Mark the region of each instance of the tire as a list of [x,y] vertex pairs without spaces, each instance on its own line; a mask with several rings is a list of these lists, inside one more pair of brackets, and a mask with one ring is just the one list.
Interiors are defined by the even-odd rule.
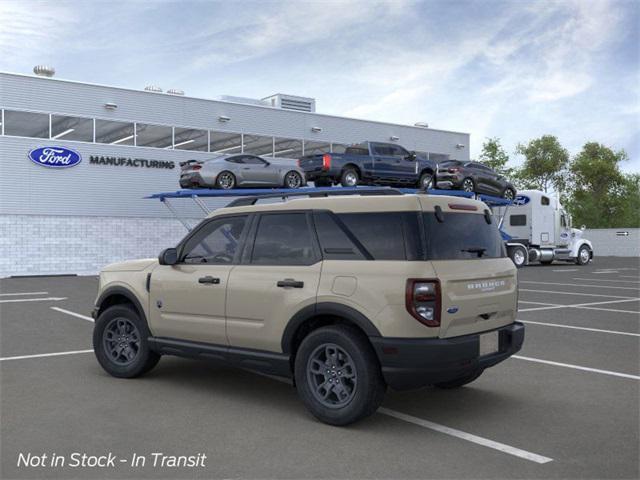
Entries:
[[515,247],[508,247],[508,254],[514,264],[518,268],[522,268],[527,264],[528,252],[524,247],[517,246]]
[[[376,355],[367,340],[361,333],[349,326],[337,325],[320,328],[311,332],[301,343],[295,358],[295,377],[298,394],[307,408],[318,420],[331,425],[342,426],[350,424],[369,416],[375,412],[383,401],[386,387]],[[323,387],[330,383],[329,388]]]
[[236,184],[236,178],[234,174],[228,171],[222,171],[216,178],[216,188],[227,190],[235,188]]
[[358,172],[352,168],[347,168],[342,172],[340,182],[343,187],[353,187],[357,186],[360,180]]
[[506,188],[503,193],[502,197],[507,200],[511,200],[511,201],[515,199],[515,192],[514,190],[510,188]]
[[[132,378],[140,376],[151,370],[159,361],[160,355],[150,350],[148,339],[150,333],[146,324],[133,307],[126,305],[114,305],[102,312],[96,321],[93,333],[93,342],[94,352],[99,363],[106,372],[115,377],[122,378]],[[125,340],[118,345],[114,345],[121,340]],[[120,349],[119,353],[114,350]]]
[[433,385],[437,387],[443,389],[453,389],[461,387],[476,380],[483,372],[485,370],[481,369],[482,370],[476,371],[471,373],[450,381],[446,382],[441,382]]
[[546,260],[545,261],[541,261],[539,262],[543,265],[551,265],[553,262],[553,260]]
[[425,172],[420,177],[418,184],[418,188],[422,190],[425,190],[432,189],[434,185],[434,177],[431,173]]
[[475,192],[475,183],[472,178],[468,177],[463,180],[463,181],[461,185],[461,189],[466,192]]
[[290,171],[285,174],[284,179],[284,188],[294,189],[302,187],[303,181],[302,176],[296,171]]
[[332,185],[332,181],[329,179],[319,179],[321,178],[314,180],[314,186],[317,187],[331,187]]
[[578,254],[576,258],[576,264],[581,266],[584,265],[588,264],[591,258],[591,255],[589,247],[585,245],[583,245],[578,249]]

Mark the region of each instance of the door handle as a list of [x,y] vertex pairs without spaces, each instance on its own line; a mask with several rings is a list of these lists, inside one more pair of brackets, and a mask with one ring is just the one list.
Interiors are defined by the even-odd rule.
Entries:
[[286,287],[299,288],[303,288],[304,286],[304,282],[302,281],[297,281],[293,279],[285,279],[277,282],[277,287]]
[[205,276],[198,279],[198,283],[203,284],[220,284],[220,279],[209,276]]

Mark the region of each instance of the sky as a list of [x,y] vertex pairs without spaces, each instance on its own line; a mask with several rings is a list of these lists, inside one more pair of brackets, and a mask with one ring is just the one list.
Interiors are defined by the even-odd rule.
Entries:
[[261,98],[277,92],[316,98],[317,112],[407,125],[425,121],[433,128],[471,133],[471,157],[478,157],[486,137],[499,137],[516,165],[523,159],[515,154],[516,145],[545,134],[554,134],[573,156],[587,140],[627,151],[629,158],[622,170],[640,173],[640,0],[486,1],[325,0],[321,1],[134,1],[0,0],[0,71],[30,74],[35,64],[53,65],[59,78],[139,89],[150,84],[184,90],[188,96],[211,98],[227,95]]

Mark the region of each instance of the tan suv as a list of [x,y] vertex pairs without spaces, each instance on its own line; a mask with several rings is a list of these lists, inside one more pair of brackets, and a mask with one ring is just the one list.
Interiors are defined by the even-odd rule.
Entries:
[[163,353],[217,361],[292,379],[304,404],[320,421],[343,426],[374,413],[381,403],[387,386],[401,390],[431,385],[444,388],[459,387],[476,379],[482,372],[520,350],[524,337],[524,325],[514,321],[517,309],[517,270],[507,256],[496,225],[484,202],[459,197],[395,194],[371,196],[329,196],[325,198],[296,198],[280,203],[256,204],[257,198],[241,199],[211,214],[185,237],[176,248],[165,249],[159,258],[125,262],[107,266],[101,273],[95,309],[94,347],[98,361],[107,372],[118,377],[136,377],[154,368]]

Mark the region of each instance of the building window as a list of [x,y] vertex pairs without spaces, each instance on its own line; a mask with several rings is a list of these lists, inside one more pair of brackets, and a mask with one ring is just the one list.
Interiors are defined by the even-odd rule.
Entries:
[[116,121],[95,119],[95,141],[98,143],[125,145],[134,145],[134,124],[132,123]]
[[202,130],[183,128],[176,127],[174,130],[174,149],[183,150],[201,151],[206,152],[208,151],[208,133],[206,130]]
[[262,136],[256,135],[244,135],[244,153],[249,153],[254,155],[267,156],[273,156],[273,137]]
[[171,148],[173,139],[173,131],[172,127],[147,124],[136,123],[136,145],[142,147]]
[[274,140],[275,149],[274,150],[274,157],[299,159],[298,158],[302,157],[302,141],[293,139],[281,138],[276,137]]
[[320,142],[308,141],[304,140],[304,155],[311,155],[327,153],[331,152],[331,144],[327,142]]
[[242,135],[234,133],[220,132],[210,131],[210,152],[222,154],[233,154],[242,152]]
[[49,139],[49,115],[40,113],[25,112],[6,110],[4,112],[4,134],[11,136],[19,136]]
[[51,115],[51,139],[56,139],[89,142],[93,142],[93,119],[58,115]]

